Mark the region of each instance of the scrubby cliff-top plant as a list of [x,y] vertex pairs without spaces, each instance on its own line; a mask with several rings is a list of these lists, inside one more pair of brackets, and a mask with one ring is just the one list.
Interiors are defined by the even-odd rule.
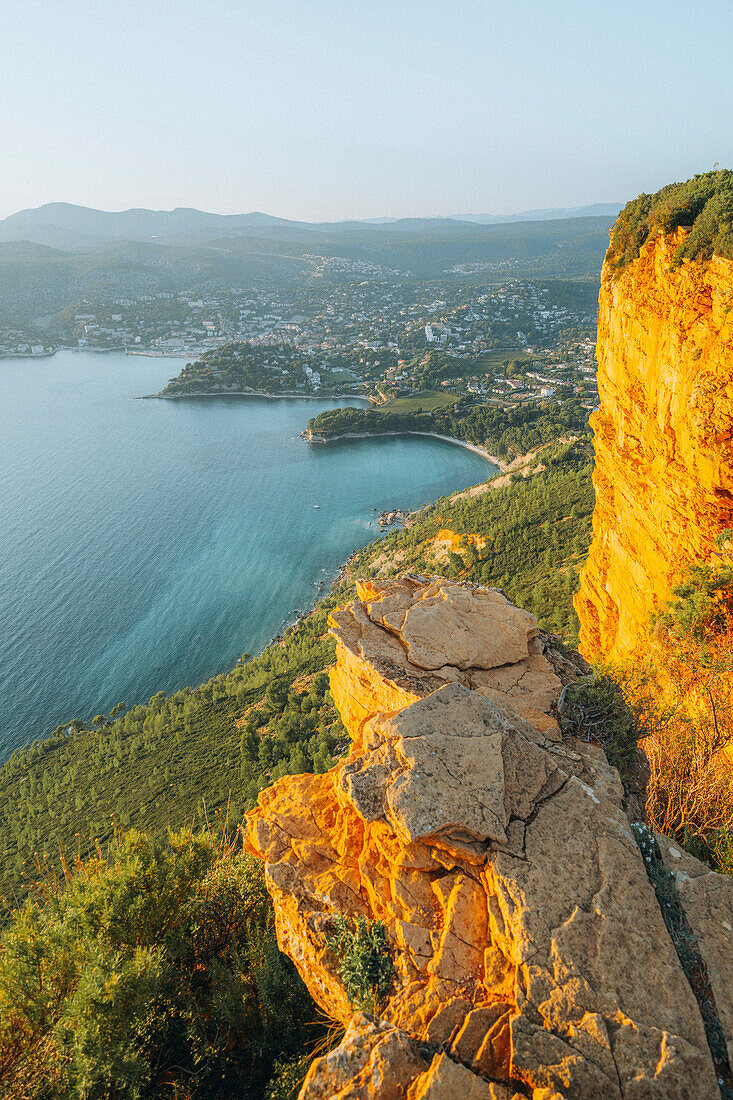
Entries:
[[654,623],[656,657],[668,695],[673,692],[677,701],[671,720],[662,726],[646,746],[651,772],[647,810],[649,821],[660,831],[675,837],[697,856],[706,858],[721,871],[733,872],[730,841],[733,836],[733,769],[729,761],[733,744],[733,572],[722,536],[718,541],[722,556],[714,563],[693,564],[683,582],[674,588],[675,598]]
[[725,529],[716,539],[717,559],[713,562],[693,563],[688,570],[686,577],[672,589],[674,600],[669,602],[667,606],[655,620],[656,625],[666,631],[679,643],[686,641],[703,642],[706,638],[710,641],[719,638],[733,620],[733,559],[728,549],[733,531]]
[[46,1100],[113,1097],[146,1100],[228,1097],[257,1100],[263,1096],[275,1061],[299,1060],[312,1039],[314,1008],[290,961],[278,952],[261,865],[225,837],[220,843],[210,834],[176,833],[164,845],[134,831],[116,839],[108,852],[67,871],[68,883],[47,882],[45,900],[28,901],[5,930],[0,941],[0,1095],[10,1098],[42,1097]]
[[637,741],[648,733],[624,695],[618,673],[601,672],[591,678],[568,684],[562,692],[558,706],[562,731],[567,736],[597,740],[614,767],[618,769],[624,782],[631,772],[636,754]]
[[334,934],[328,938],[328,946],[338,958],[340,964],[339,973],[344,985],[351,1009],[376,1012],[388,991],[394,972],[394,968],[384,925],[381,921],[369,921],[364,917],[351,918],[342,913],[336,913],[334,917]]
[[698,175],[687,181],[668,185],[652,195],[644,193],[627,203],[619,215],[612,232],[607,261],[616,268],[623,268],[638,257],[643,244],[658,233],[666,234],[681,226],[692,228],[675,252],[674,265],[678,265],[685,259],[706,260],[716,254],[733,258],[733,170],[716,170]]

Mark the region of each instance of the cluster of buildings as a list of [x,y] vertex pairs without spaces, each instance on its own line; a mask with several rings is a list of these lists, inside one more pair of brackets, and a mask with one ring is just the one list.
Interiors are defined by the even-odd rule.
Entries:
[[[350,371],[374,397],[416,392],[430,384],[475,397],[518,400],[553,396],[558,382],[574,384],[585,400],[594,375],[595,288],[558,281],[515,278],[486,286],[458,280],[419,280],[377,264],[314,255],[309,257],[309,278],[280,281],[265,280],[245,286],[209,286],[180,291],[158,290],[112,295],[92,294],[59,314],[42,331],[0,327],[0,354],[45,354],[57,346],[124,349],[134,352],[198,359],[204,352],[235,342],[268,350],[281,346],[289,362],[294,354],[303,361],[307,389],[316,391],[337,370]],[[433,350],[467,362],[459,376],[432,380],[423,356]],[[501,363],[514,357],[531,360],[526,371],[502,373]]]

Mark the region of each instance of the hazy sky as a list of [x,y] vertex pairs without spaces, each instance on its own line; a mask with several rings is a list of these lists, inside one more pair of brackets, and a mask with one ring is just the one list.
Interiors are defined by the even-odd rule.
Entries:
[[0,215],[53,200],[106,208],[192,206],[222,212],[262,211],[301,219],[495,212],[622,200],[714,166],[733,167],[733,0],[231,0],[3,0],[0,40]]

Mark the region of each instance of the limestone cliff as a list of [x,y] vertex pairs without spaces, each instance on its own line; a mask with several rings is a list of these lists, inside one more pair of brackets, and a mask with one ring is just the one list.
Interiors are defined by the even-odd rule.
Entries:
[[594,537],[576,604],[581,626],[581,651],[588,657],[625,657],[644,648],[650,613],[669,599],[671,586],[681,578],[690,562],[710,555],[716,534],[733,522],[733,261],[717,256],[704,263],[692,260],[671,268],[673,253],[688,231],[683,229],[647,241],[637,259],[619,271],[608,258],[604,266],[599,303],[597,356],[600,409],[592,417],[596,451]]
[[[338,644],[331,690],[354,743],[349,755],[326,774],[284,778],[263,793],[248,822],[247,847],[265,861],[281,947],[293,959],[315,999],[327,1014],[348,1026],[343,1043],[313,1064],[300,1100],[646,1100],[708,1100],[719,1091],[697,1001],[678,960],[622,805],[622,785],[600,748],[582,741],[563,741],[553,710],[563,684],[588,668],[558,652],[532,619],[496,590],[407,575],[398,581],[362,586],[359,600],[334,614],[331,627]],[[329,940],[335,911],[384,921],[395,967],[394,980],[378,1017],[352,1013]],[[728,1040],[733,1019],[728,941],[719,924],[733,922],[733,883],[685,857],[684,875],[711,961],[710,978]]]

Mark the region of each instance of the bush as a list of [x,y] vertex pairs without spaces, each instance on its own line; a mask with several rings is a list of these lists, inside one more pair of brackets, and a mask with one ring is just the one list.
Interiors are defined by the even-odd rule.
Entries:
[[562,730],[565,735],[597,740],[603,748],[610,763],[618,769],[623,781],[628,776],[636,755],[638,741],[645,733],[632,706],[625,699],[619,680],[606,671],[592,678],[567,685],[563,692],[558,708]]
[[369,922],[365,917],[351,918],[338,912],[334,918],[335,933],[328,940],[328,946],[340,960],[340,976],[344,984],[351,1008],[366,1011],[377,1012],[392,980],[394,969],[384,924],[380,921]]
[[[108,855],[78,866],[65,887],[49,884],[45,900],[27,901],[0,940],[0,1086],[3,1096],[43,1095],[49,1099],[118,1097],[142,1100],[164,1097],[262,1097],[275,1060],[300,1057],[313,1039],[314,1008],[290,961],[278,951],[273,928],[273,915],[260,864],[224,838],[217,844],[211,834],[171,833],[167,844],[157,843],[137,831],[115,841]],[[27,1092],[27,1083],[43,1068],[43,1092]]]
[[636,667],[634,680],[628,676],[622,686],[627,701],[636,712],[646,709],[648,736],[643,745],[650,769],[646,805],[647,822],[657,831],[672,838],[719,871],[733,872],[733,773],[729,755],[733,746],[733,572],[727,546],[728,531],[719,537],[717,561],[693,564],[682,583],[674,588],[675,597],[653,623],[653,645],[651,658]]
[[302,1085],[312,1060],[312,1053],[305,1055],[290,1061],[279,1061],[274,1068],[273,1075],[266,1091],[265,1100],[295,1100]]
[[708,864],[721,873],[733,875],[733,831],[726,829],[710,830],[705,836],[686,834],[683,839],[684,847],[696,858]]
[[608,258],[618,269],[634,261],[639,255],[642,245],[657,232],[666,234],[680,226],[692,226],[691,231],[675,253],[675,265],[687,258],[707,259],[714,254],[733,256],[733,173],[729,170],[716,170],[703,174],[698,174],[686,182],[670,184],[653,195],[643,194],[626,204],[614,225]]
[[[686,639],[701,643],[707,637],[718,637],[726,628],[728,621],[733,619],[733,567],[727,559],[713,563],[704,562],[691,565],[683,581],[672,589],[675,600],[670,602],[661,614],[656,617],[654,625],[659,625],[680,643]],[[722,550],[725,540],[732,533],[726,530],[717,539],[718,550]]]

